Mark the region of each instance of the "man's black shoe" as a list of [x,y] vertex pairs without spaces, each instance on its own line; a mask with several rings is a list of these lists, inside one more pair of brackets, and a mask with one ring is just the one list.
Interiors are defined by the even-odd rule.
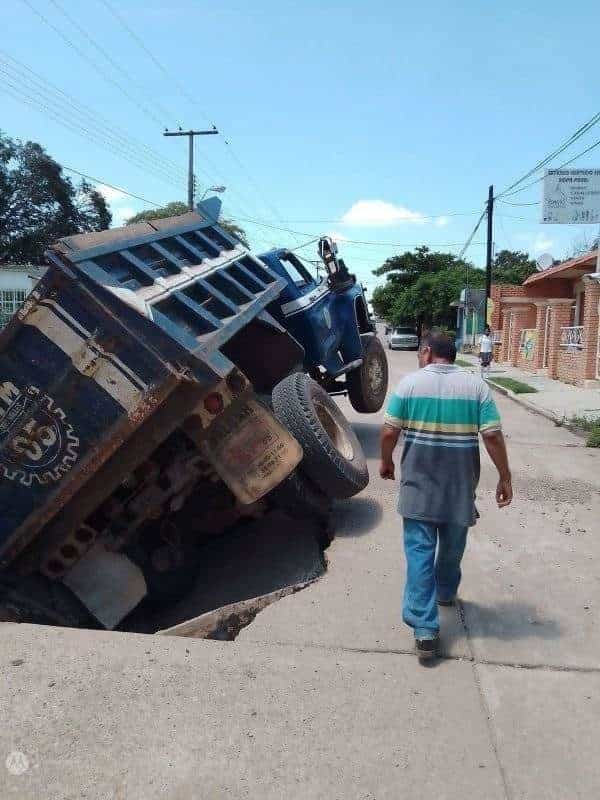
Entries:
[[431,639],[415,639],[416,654],[421,662],[427,660],[437,657],[439,646],[439,637]]
[[438,605],[444,607],[450,607],[455,605],[455,598],[453,598],[446,600],[442,600],[438,599],[437,602]]

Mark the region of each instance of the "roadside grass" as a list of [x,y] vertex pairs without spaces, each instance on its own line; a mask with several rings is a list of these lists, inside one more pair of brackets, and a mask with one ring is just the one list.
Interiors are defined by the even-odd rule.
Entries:
[[569,421],[574,425],[588,433],[586,444],[587,447],[600,448],[600,417],[572,416]]
[[470,367],[475,366],[470,362],[466,361],[462,359],[457,358],[454,363],[458,366],[463,367]]
[[495,377],[493,378],[488,378],[488,382],[510,390],[517,394],[536,393],[537,389],[523,382],[507,377]]

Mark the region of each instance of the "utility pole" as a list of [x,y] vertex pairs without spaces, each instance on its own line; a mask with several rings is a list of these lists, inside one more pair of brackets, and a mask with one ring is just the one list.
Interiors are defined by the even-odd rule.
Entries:
[[493,251],[493,213],[494,197],[493,186],[490,186],[489,189],[487,205],[487,241],[486,264],[486,283],[484,309],[484,325],[487,325],[487,318],[488,304],[491,293],[492,273]]
[[184,130],[172,131],[165,130],[163,133],[164,136],[187,136],[189,149],[188,158],[188,208],[194,211],[194,195],[195,189],[194,166],[194,136],[214,135],[219,133],[214,125],[211,130],[204,130],[200,131],[194,130],[182,131]]

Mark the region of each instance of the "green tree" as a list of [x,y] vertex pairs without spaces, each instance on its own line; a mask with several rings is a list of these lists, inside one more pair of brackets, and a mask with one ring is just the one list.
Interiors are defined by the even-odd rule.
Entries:
[[375,271],[376,275],[386,275],[386,283],[373,291],[372,302],[375,312],[394,325],[413,324],[420,326],[439,326],[453,328],[455,323],[455,311],[450,304],[459,298],[461,289],[468,283],[472,287],[482,287],[485,281],[484,273],[450,253],[431,251],[427,246],[420,246],[413,252],[409,251],[389,259]]
[[528,277],[538,271],[536,262],[530,258],[529,254],[521,251],[501,250],[496,255],[492,267],[492,282],[500,284],[513,284],[520,285]]
[[48,155],[40,144],[29,141],[24,143],[7,137],[0,132],[0,259],[10,262],[42,264],[44,251],[51,243],[64,236],[85,232],[102,230],[108,228],[112,218],[104,197],[85,181],[75,184],[63,174],[61,165]]
[[[149,210],[140,212],[127,220],[125,225],[129,225],[141,222],[184,214],[189,211],[187,204],[180,201],[173,201],[164,206]],[[240,241],[245,247],[249,247],[246,231],[236,223],[227,219],[220,219],[218,225],[231,235]]]
[[184,214],[188,212],[188,207],[186,203],[179,201],[173,201],[163,206],[148,210],[142,211],[127,219],[125,224],[130,225],[142,222],[146,222],[155,219],[160,219]]

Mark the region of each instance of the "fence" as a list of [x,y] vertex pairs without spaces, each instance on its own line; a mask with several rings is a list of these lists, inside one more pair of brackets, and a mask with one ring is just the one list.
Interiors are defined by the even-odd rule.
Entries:
[[560,347],[566,347],[583,348],[583,333],[584,329],[583,326],[573,326],[569,327],[562,327],[561,332]]

